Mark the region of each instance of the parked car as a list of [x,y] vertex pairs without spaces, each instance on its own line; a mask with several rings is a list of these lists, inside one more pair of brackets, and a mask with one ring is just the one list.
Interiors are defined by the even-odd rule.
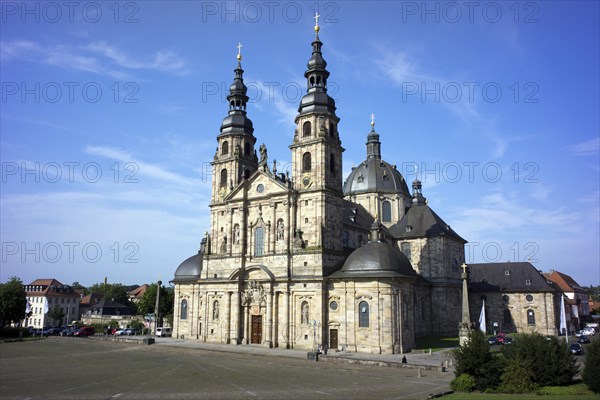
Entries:
[[506,337],[506,334],[501,332],[496,337],[497,343],[502,345]]
[[505,345],[511,345],[513,343],[513,339],[509,337],[505,337],[502,344]]
[[126,329],[124,334],[129,336],[134,335],[139,335],[141,333],[139,329],[127,328],[129,329]]
[[95,334],[95,330],[94,327],[82,327],[74,333],[74,336],[85,337],[87,337]]
[[578,340],[578,343],[582,344],[586,343],[590,343],[589,337],[585,335],[581,335]]
[[44,336],[48,336],[55,335],[59,333],[58,328],[51,327],[47,327],[42,330],[42,335]]
[[[495,336],[489,336],[487,340],[489,345],[496,345],[500,344]],[[157,330],[157,334],[158,336],[158,332]]]
[[78,329],[74,328],[64,328],[60,333],[61,336],[73,336],[74,334]]
[[127,329],[121,328],[117,330],[116,330],[114,335],[118,336],[123,335],[125,334],[125,330]]
[[584,353],[583,347],[578,343],[574,343],[570,345],[570,350],[571,354],[576,355],[583,355]]
[[171,337],[172,335],[172,329],[169,327],[158,327],[156,330],[156,336],[161,337]]
[[105,334],[108,335],[115,335],[117,331],[117,329],[115,328],[109,327],[105,329]]

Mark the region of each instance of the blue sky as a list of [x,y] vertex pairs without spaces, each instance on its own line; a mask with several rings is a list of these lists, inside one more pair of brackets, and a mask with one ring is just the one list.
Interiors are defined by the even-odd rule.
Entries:
[[277,159],[282,171],[289,160],[297,106],[305,86],[303,74],[311,51],[315,8],[321,15],[321,38],[328,67],[330,92],[337,102],[346,174],[363,160],[371,113],[375,114],[384,160],[396,164],[409,183],[418,176],[431,207],[467,241],[466,262],[531,261],[539,270],[557,269],[574,277],[581,285],[600,284],[599,185],[599,3],[594,1],[484,2],[141,2],[76,2],[71,6],[58,2],[2,2],[0,67],[2,87],[0,122],[2,171],[1,212],[2,257],[0,281],[15,275],[26,281],[52,277],[64,282],[90,284],[104,280],[129,284],[170,279],[180,262],[197,251],[199,242],[209,225],[210,168],[220,124],[228,109],[224,99],[233,77],[238,42],[242,43],[244,75],[251,99],[248,109],[258,142],[267,144],[270,160]]

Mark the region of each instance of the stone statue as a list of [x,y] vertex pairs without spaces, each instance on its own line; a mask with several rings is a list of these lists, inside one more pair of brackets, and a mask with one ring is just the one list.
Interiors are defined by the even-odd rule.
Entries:
[[238,244],[240,243],[240,226],[237,224],[235,224],[233,234],[233,243],[237,245]]
[[309,324],[309,306],[307,302],[306,301],[302,303],[301,316],[301,323],[304,324]]
[[219,318],[219,302],[217,301],[215,301],[213,307],[213,320],[218,320]]
[[267,153],[267,149],[265,143],[261,144],[259,149],[260,153],[260,159],[259,163],[264,166],[267,162],[268,157]]
[[284,232],[285,230],[284,223],[282,219],[280,219],[277,224],[277,241],[284,240]]
[[220,252],[223,254],[225,254],[227,250],[227,236],[225,235],[222,240],[220,247]]

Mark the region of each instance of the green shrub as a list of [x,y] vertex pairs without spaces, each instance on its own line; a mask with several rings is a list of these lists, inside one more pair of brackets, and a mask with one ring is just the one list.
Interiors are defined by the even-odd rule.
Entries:
[[597,393],[600,393],[600,338],[595,338],[590,345],[586,347],[585,366],[582,375],[583,381],[591,390]]
[[531,334],[522,334],[516,335],[513,344],[504,348],[503,353],[508,363],[517,358],[521,359],[530,365],[533,374],[532,381],[539,386],[559,386],[571,384],[573,377],[577,372],[577,368],[575,364],[575,359],[571,354],[564,341],[553,337],[549,340],[537,333]]
[[589,395],[594,393],[583,383],[578,384],[565,386],[546,386],[538,389],[537,393],[540,395],[568,396],[583,395]]
[[520,358],[517,357],[507,360],[501,379],[502,382],[498,389],[499,392],[506,393],[528,393],[534,391],[537,387],[533,380],[534,376],[530,362]]
[[461,375],[452,380],[450,385],[452,390],[460,392],[470,392],[474,390],[476,385],[475,380],[471,375],[467,374],[461,374]]
[[[25,337],[30,336],[30,334],[27,328],[5,327],[1,329],[0,330],[0,337],[5,338],[10,338]],[[19,332],[22,332],[22,336],[21,336]]]
[[499,385],[501,372],[503,368],[503,360],[490,352],[490,347],[484,334],[478,330],[473,330],[469,335],[468,341],[463,345],[452,351],[456,362],[455,375],[457,377],[463,374],[467,374],[474,377],[477,389],[482,390],[489,388],[494,388]]

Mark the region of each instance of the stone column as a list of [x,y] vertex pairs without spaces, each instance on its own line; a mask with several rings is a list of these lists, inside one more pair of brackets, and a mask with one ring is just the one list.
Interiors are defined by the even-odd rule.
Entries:
[[266,339],[264,343],[265,347],[272,347],[272,330],[271,330],[273,323],[273,297],[272,288],[269,284],[267,296],[266,312],[266,316],[265,333]]
[[230,256],[233,254],[234,240],[233,223],[233,219],[234,209],[233,208],[229,208],[228,207],[227,212],[229,214],[228,229],[228,235],[227,252]]
[[285,345],[286,349],[290,349],[290,315],[289,296],[290,298],[289,288],[286,288],[286,292],[283,293],[284,307],[284,330],[283,334],[285,338]]
[[273,295],[273,302],[272,315],[273,315],[271,328],[272,330],[272,339],[273,343],[272,347],[279,347],[278,340],[278,329],[277,331],[278,323],[278,298],[279,292],[274,292]]
[[224,334],[225,343],[230,343],[231,329],[231,299],[232,293],[228,291],[226,292],[225,293],[225,308],[224,312],[225,324],[225,336]]
[[463,279],[462,298],[462,317],[459,332],[459,344],[462,345],[468,341],[468,337],[471,330],[471,325],[469,305],[468,288],[468,277],[467,266],[464,262],[461,267],[463,268],[463,272],[461,274],[461,278]]
[[241,322],[240,315],[240,305],[239,301],[240,297],[240,293],[232,293],[231,306],[231,323],[229,332],[230,338],[230,343],[235,345],[239,344],[240,320]]
[[276,253],[276,249],[277,227],[277,223],[276,212],[277,204],[273,202],[270,202],[270,206],[273,210],[272,215],[272,223],[271,236],[272,234],[271,241],[271,251],[274,255]]
[[250,316],[249,318],[250,310],[250,306],[245,306],[243,307],[244,319],[245,322],[244,327],[244,336],[243,340],[244,344],[249,344],[250,342]]

